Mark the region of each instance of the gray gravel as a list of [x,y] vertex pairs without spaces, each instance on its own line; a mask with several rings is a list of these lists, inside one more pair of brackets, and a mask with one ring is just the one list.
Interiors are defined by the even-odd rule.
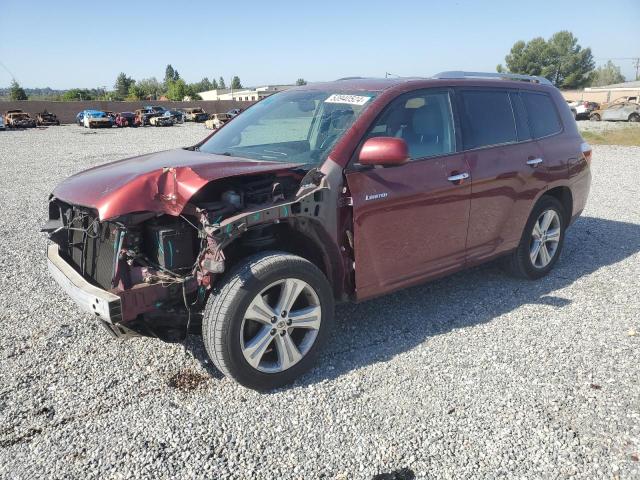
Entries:
[[636,129],[636,131],[640,130],[640,123],[626,122],[617,122],[605,121],[595,122],[587,120],[577,120],[578,129],[582,132],[583,131],[588,131],[600,133],[600,132],[616,130]]
[[44,257],[46,239],[37,231],[45,219],[47,195],[63,177],[96,164],[130,155],[190,144],[207,134],[201,125],[89,132],[75,126],[16,132],[0,132],[0,191],[4,200],[0,215],[0,327],[0,478],[302,478],[371,478],[374,474],[408,467],[420,478],[638,478],[640,474],[640,283],[640,147],[594,147],[594,182],[587,211],[569,232],[561,260],[553,274],[538,282],[517,281],[506,276],[493,264],[366,303],[338,308],[339,325],[317,368],[292,387],[269,394],[258,394],[210,372],[199,339],[192,340],[187,355],[181,346],[152,339],[111,340],[93,320],[73,306],[47,275]]

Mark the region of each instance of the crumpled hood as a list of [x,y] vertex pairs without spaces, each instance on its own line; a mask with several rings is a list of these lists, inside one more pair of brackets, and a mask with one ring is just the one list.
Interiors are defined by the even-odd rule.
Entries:
[[280,162],[258,161],[181,149],[175,149],[126,159],[95,167],[69,177],[54,189],[53,196],[69,204],[85,206],[97,210],[100,220],[111,219],[128,213],[149,211],[174,215],[179,215],[192,196],[206,184],[214,180],[248,174],[265,173],[289,169],[299,165],[294,163],[284,164]]

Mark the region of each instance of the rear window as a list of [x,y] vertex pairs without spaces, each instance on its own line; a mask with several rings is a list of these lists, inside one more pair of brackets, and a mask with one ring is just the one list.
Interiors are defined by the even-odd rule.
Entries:
[[552,100],[547,94],[527,92],[520,92],[528,114],[530,127],[534,138],[539,138],[548,136],[560,132],[562,127],[555,107]]
[[516,142],[517,138],[515,119],[508,92],[504,91],[463,90],[461,94],[462,101],[463,133],[463,140],[465,149],[470,149],[493,145]]

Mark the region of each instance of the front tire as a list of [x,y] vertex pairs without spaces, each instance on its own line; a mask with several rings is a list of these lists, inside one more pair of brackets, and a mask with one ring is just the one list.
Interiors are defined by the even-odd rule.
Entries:
[[628,119],[629,122],[640,122],[640,115],[636,113],[634,113],[630,115]]
[[334,322],[334,302],[331,288],[325,276],[315,265],[303,258],[282,252],[263,252],[247,258],[227,275],[216,292],[209,297],[204,313],[202,330],[205,347],[212,361],[221,372],[246,387],[257,390],[268,390],[289,384],[312,366],[319,351],[328,338]]
[[538,202],[531,213],[526,225],[519,245],[506,259],[506,265],[511,274],[518,277],[534,280],[542,277],[548,274],[558,260],[562,249],[567,222],[567,214],[563,206],[555,197],[543,196]]

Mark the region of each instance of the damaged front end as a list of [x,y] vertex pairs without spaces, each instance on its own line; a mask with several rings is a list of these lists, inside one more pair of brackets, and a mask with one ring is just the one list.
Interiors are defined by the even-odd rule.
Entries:
[[154,200],[160,205],[153,211],[137,211],[102,220],[101,213],[105,209],[80,206],[53,196],[49,204],[49,220],[43,228],[52,242],[48,250],[48,265],[52,275],[62,287],[83,309],[92,313],[113,336],[149,335],[169,340],[181,340],[191,325],[197,326],[199,314],[218,277],[237,259],[280,242],[285,231],[279,226],[298,223],[319,216],[324,191],[328,188],[325,175],[316,169],[308,171],[295,167],[274,172],[251,174],[220,179],[198,186],[187,200],[175,168],[166,168],[156,177],[157,187]]

